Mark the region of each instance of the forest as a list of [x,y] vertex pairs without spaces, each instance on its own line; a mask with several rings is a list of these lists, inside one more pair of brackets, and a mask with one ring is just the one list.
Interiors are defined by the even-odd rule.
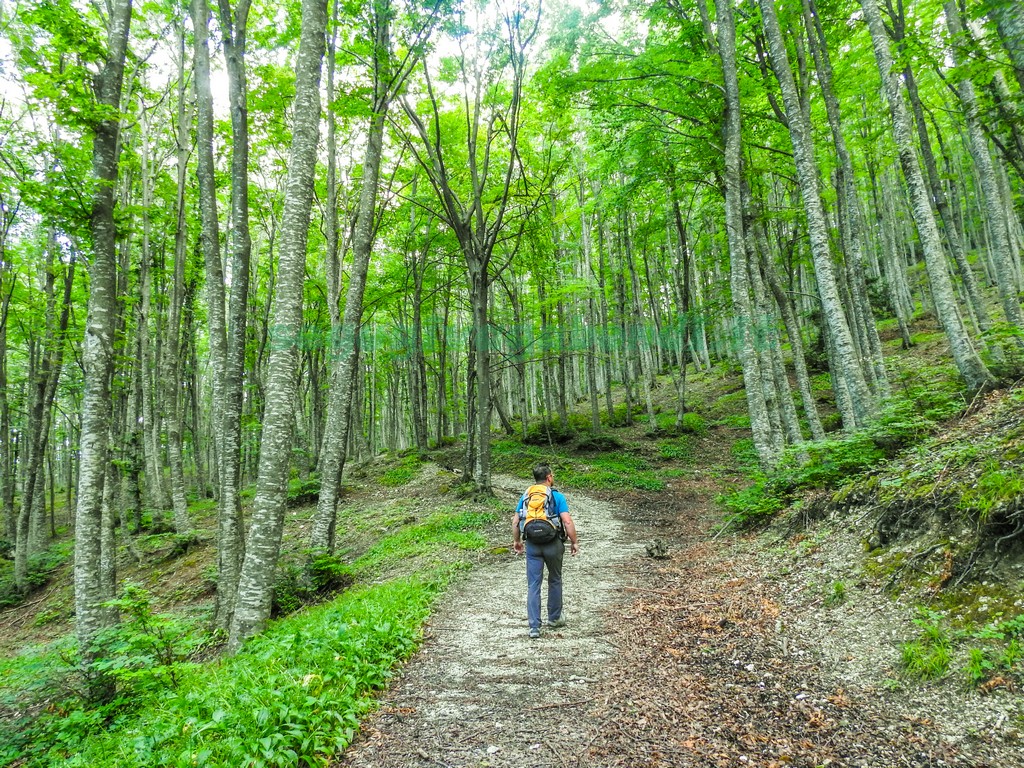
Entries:
[[[99,641],[146,602],[121,574],[144,535],[167,534],[181,554],[207,544],[215,551],[210,620],[228,657],[243,651],[277,613],[285,526],[297,498],[312,507],[302,547],[321,570],[336,568],[350,470],[377,457],[446,452],[461,496],[487,505],[494,492],[496,442],[554,445],[581,438],[599,449],[614,427],[635,426],[653,436],[698,428],[691,381],[735,373],[742,380],[745,428],[759,476],[818,461],[817,446],[873,428],[908,389],[884,342],[914,349],[923,317],[942,335],[936,370],[971,402],[1024,376],[1024,7],[1016,0],[588,0],[543,4],[538,0],[217,1],[13,0],[0,7],[0,597],[6,607],[32,600],[60,549],[72,562],[75,659],[87,701],[109,701],[122,684]],[[1003,538],[1014,541],[1024,526],[1020,511],[1009,515]]]

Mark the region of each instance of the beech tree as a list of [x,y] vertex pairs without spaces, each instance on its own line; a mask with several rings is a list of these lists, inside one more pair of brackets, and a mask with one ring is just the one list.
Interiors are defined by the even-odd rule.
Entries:
[[[526,76],[526,54],[539,29],[539,11],[527,16],[529,9],[521,5],[501,10],[502,18],[493,23],[478,17],[475,24],[498,24],[499,29],[459,38],[460,51],[453,64],[464,113],[458,116],[465,123],[456,138],[442,129],[450,122],[427,67],[423,71],[423,115],[409,98],[403,99],[404,111],[412,126],[405,140],[415,154],[438,198],[433,214],[454,232],[465,260],[473,321],[472,370],[467,388],[468,422],[471,427],[465,477],[474,481],[479,492],[490,493],[491,354],[491,331],[488,316],[491,282],[491,262],[498,239],[506,236],[507,216],[514,188],[524,173],[517,153],[521,125],[522,93]],[[500,85],[494,79],[509,71],[509,79]],[[464,163],[468,177],[461,172]]]
[[[78,497],[75,518],[75,552],[74,573],[76,629],[80,655],[88,672],[95,653],[94,642],[102,628],[111,624],[114,618],[103,603],[113,597],[112,585],[103,579],[102,559],[112,560],[112,553],[103,551],[103,517],[104,492],[107,475],[111,407],[110,384],[114,366],[114,329],[117,311],[116,303],[117,237],[115,222],[115,189],[118,177],[120,109],[132,9],[131,0],[116,0],[110,7],[105,45],[93,85],[97,110],[92,126],[94,190],[92,200],[91,233],[90,288],[83,357],[85,383],[82,407],[82,434]],[[105,695],[109,687],[102,678],[89,674],[93,681],[92,696]]]
[[288,181],[283,215],[277,286],[272,314],[274,334],[267,385],[267,408],[264,417],[257,492],[253,504],[253,516],[246,542],[246,553],[239,576],[238,598],[232,617],[229,647],[236,651],[245,639],[263,628],[270,615],[273,579],[280,548],[286,500],[293,417],[292,408],[298,369],[298,341],[302,318],[302,293],[320,126],[320,81],[327,23],[326,0],[303,0],[300,42],[295,67],[295,99]]
[[957,367],[968,386],[976,390],[986,388],[994,384],[994,379],[969,338],[956,303],[937,227],[911,138],[911,125],[900,87],[898,75],[893,71],[893,59],[875,0],[861,0],[892,121],[893,138],[896,143],[903,173],[908,185],[914,218],[921,240],[930,283],[938,316],[945,332]]

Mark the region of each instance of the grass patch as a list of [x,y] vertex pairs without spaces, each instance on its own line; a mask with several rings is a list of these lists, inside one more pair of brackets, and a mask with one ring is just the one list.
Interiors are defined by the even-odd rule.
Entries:
[[663,482],[645,459],[633,454],[615,452],[600,455],[589,459],[587,464],[571,465],[560,468],[557,476],[568,485],[585,490],[637,489],[655,491],[663,490],[665,486]]
[[555,471],[557,483],[581,490],[610,490],[633,489],[656,491],[663,490],[665,486],[658,474],[644,457],[625,450],[601,452],[584,456],[574,456],[563,450],[559,452],[523,444],[513,440],[505,440],[492,442],[492,470],[527,479],[532,477],[532,468],[539,463],[549,463]]
[[920,628],[918,637],[902,645],[900,663],[906,676],[920,680],[932,680],[944,677],[956,667],[968,686],[989,690],[998,686],[1013,687],[1024,677],[1024,614],[1019,612],[1012,618],[998,618],[984,624],[976,624],[957,629],[953,628],[950,616],[929,608],[919,607],[914,623]]
[[394,566],[410,559],[420,557],[432,551],[442,548],[461,550],[476,550],[486,547],[486,538],[475,529],[497,519],[493,513],[464,512],[449,510],[434,513],[418,524],[405,527],[382,538],[366,552],[352,563],[352,571],[361,579],[374,577]]
[[657,447],[660,458],[667,460],[682,462],[689,462],[693,460],[693,447],[690,439],[685,437],[662,440],[657,442]]
[[506,439],[493,441],[491,447],[492,471],[524,478],[532,478],[532,471],[534,466],[540,463],[550,463],[557,455],[548,447],[541,447],[537,445],[524,444],[516,440]]
[[404,485],[411,481],[419,473],[422,463],[420,457],[416,454],[412,454],[401,458],[396,464],[391,466],[382,473],[379,480],[382,485],[393,487]]
[[934,680],[945,676],[949,670],[952,657],[950,635],[943,625],[941,614],[920,607],[917,618],[913,621],[922,629],[918,639],[902,644],[901,649],[901,665],[905,673],[910,677],[921,680]]

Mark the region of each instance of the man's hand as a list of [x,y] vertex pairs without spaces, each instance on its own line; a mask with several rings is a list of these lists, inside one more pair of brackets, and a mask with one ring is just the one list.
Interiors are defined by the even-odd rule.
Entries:
[[570,548],[571,556],[577,555],[579,551],[579,545],[577,541],[572,541]]
[[525,546],[523,541],[518,540],[513,542],[513,550],[518,554],[522,554],[525,550]]

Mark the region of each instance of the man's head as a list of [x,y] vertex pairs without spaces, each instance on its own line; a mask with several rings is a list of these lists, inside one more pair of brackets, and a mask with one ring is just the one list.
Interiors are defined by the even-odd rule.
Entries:
[[536,483],[543,483],[547,482],[549,476],[552,476],[552,471],[549,465],[541,464],[535,467],[533,471],[534,479]]

